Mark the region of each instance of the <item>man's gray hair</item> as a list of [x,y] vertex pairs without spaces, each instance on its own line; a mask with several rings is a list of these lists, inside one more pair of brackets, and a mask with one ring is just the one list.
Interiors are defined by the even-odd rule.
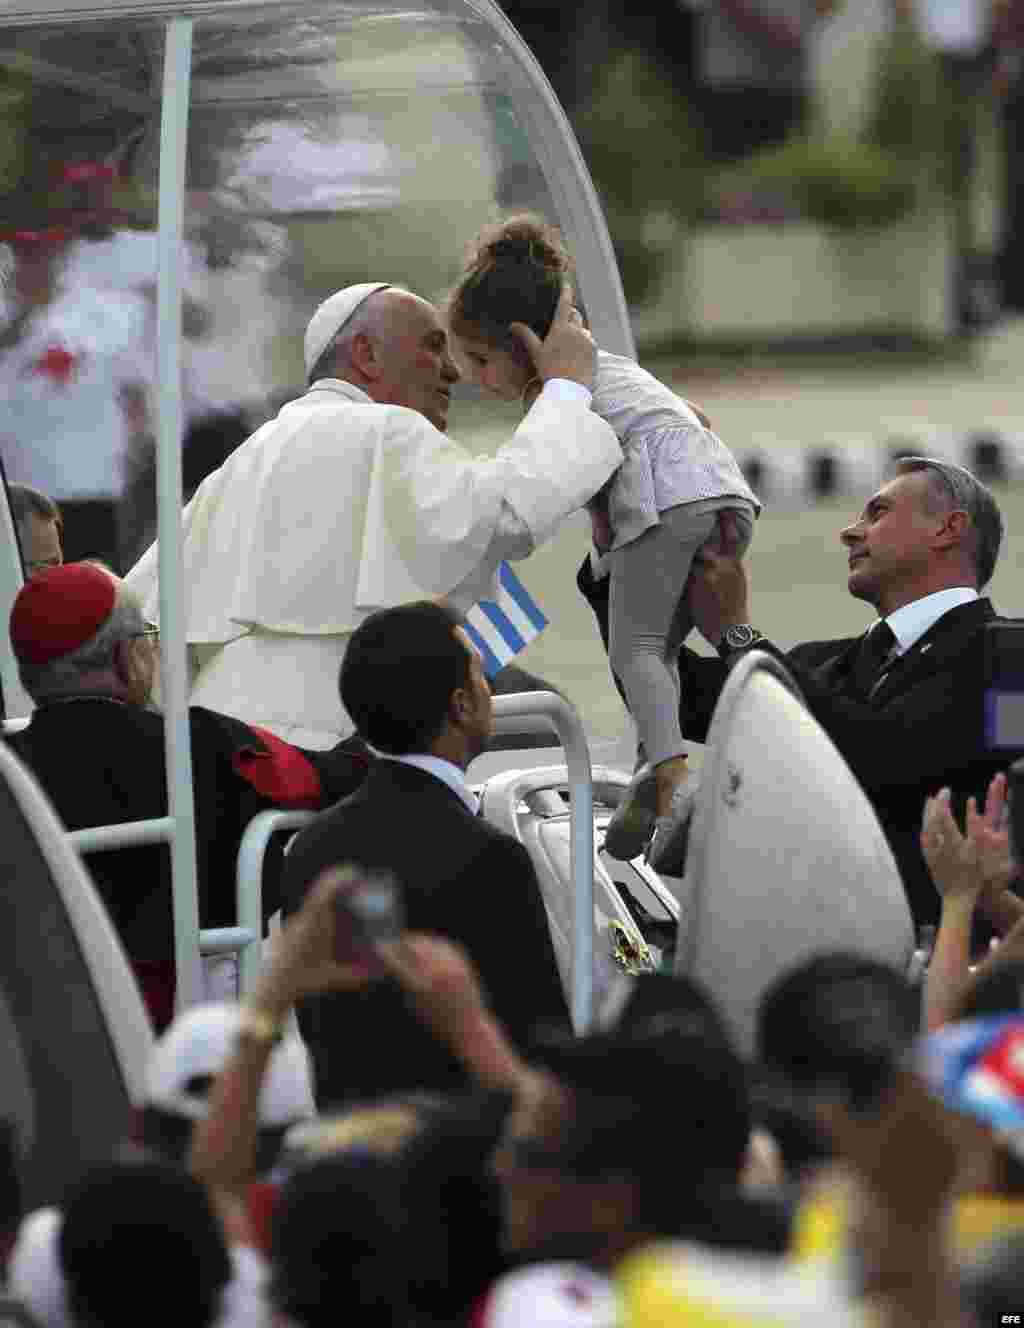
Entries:
[[56,503],[44,493],[30,486],[11,482],[7,487],[11,513],[16,524],[21,525],[29,515],[35,515],[43,520],[56,522],[60,527],[62,523],[60,510]]
[[1004,533],[1003,519],[992,492],[966,469],[949,462],[922,456],[906,456],[898,459],[894,467],[896,474],[927,473],[935,500],[949,510],[964,510],[970,518],[970,537],[966,547],[974,563],[978,589],[983,589],[992,578]]
[[384,292],[379,290],[366,298],[340,328],[325,348],[309,372],[307,382],[310,387],[319,379],[337,376],[336,371],[339,360],[351,364],[351,343],[359,333],[367,331],[375,321],[376,311],[374,306],[375,296]]
[[147,625],[138,600],[134,595],[119,587],[115,604],[109,616],[94,635],[74,650],[56,659],[37,665],[25,659],[19,659],[19,673],[23,687],[32,699],[38,701],[49,697],[76,692],[84,675],[113,667],[116,646],[121,642],[133,639],[143,634]]

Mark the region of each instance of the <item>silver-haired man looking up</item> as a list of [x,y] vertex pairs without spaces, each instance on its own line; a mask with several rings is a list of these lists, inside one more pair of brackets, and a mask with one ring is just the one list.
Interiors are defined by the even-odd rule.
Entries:
[[[1012,754],[987,748],[983,718],[987,628],[1001,620],[984,592],[996,566],[1004,525],[994,496],[967,470],[933,458],[907,457],[896,463],[894,477],[881,486],[839,536],[847,556],[848,593],[872,605],[879,617],[863,635],[802,643],[784,652],[763,637],[752,622],[746,572],[738,559],[706,551],[691,584],[691,606],[696,624],[721,657],[708,659],[684,650],[680,663],[695,702],[685,735],[702,742],[729,667],[749,649],[764,649],[780,658],[799,685],[810,710],[837,747],[870,798],[896,858],[916,923],[937,922],[940,900],[923,862],[919,840],[925,798],[948,786],[959,804],[970,794],[982,798],[993,775],[1012,759]],[[601,608],[592,589],[588,595],[598,613]]]

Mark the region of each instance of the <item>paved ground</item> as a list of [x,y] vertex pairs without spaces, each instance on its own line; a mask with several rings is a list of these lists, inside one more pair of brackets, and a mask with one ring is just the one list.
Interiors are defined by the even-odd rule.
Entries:
[[[722,437],[740,452],[756,445],[790,450],[885,441],[895,436],[925,439],[987,427],[1024,437],[1024,320],[1007,326],[977,345],[969,359],[910,363],[905,357],[829,358],[796,361],[758,356],[721,368],[664,357],[645,362],[652,371],[703,405]],[[861,630],[870,612],[845,594],[845,562],[836,536],[860,503],[843,499],[804,509],[769,507],[759,523],[750,555],[755,624],[781,644]],[[523,663],[560,684],[577,703],[594,739],[619,740],[627,730],[626,714],[612,685],[590,610],[576,591],[573,577],[586,548],[588,525],[576,518],[519,569],[553,624],[527,651]],[[991,589],[1001,611],[1024,616],[1024,488],[1000,491],[1008,533],[1003,559]],[[492,446],[516,418],[465,404],[453,415],[452,434],[480,451]]]

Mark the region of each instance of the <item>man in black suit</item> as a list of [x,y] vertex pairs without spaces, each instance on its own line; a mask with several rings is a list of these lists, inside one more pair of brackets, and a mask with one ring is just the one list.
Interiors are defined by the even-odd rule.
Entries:
[[[286,857],[284,885],[285,912],[294,912],[323,868],[344,863],[392,872],[402,887],[408,928],[442,934],[464,945],[480,970],[495,1013],[521,1045],[537,1021],[566,1021],[567,1012],[539,887],[524,846],[478,817],[476,799],[465,784],[464,769],[484,748],[493,726],[491,696],[478,655],[449,609],[424,601],[374,613],[352,635],[340,672],[341,700],[362,736],[381,755],[362,787],[301,832]],[[447,1091],[464,1085],[462,1069],[420,1025],[391,981],[380,981],[363,992],[326,994],[303,1001],[298,1010],[299,1027],[312,1053],[318,1105],[416,1089]]]
[[[690,582],[689,599],[695,623],[721,656],[708,659],[684,648],[680,657],[682,731],[688,738],[703,742],[727,672],[746,650],[756,648],[775,654],[793,674],[811,711],[837,747],[870,798],[895,855],[916,924],[938,922],[939,900],[923,861],[918,840],[925,797],[948,784],[961,804],[972,793],[983,797],[990,778],[1013,757],[986,751],[983,734],[983,691],[986,625],[999,620],[989,600],[979,595],[993,574],[1003,534],[1002,519],[992,494],[963,468],[932,459],[909,457],[896,463],[895,476],[868,501],[858,519],[839,534],[849,556],[848,591],[876,607],[880,620],[864,636],[803,643],[784,653],[751,626],[746,572],[741,560],[705,550]],[[585,562],[577,581],[606,632],[606,593]],[[655,859],[657,869],[676,874],[685,848],[685,824]]]
[[881,487],[839,537],[848,551],[850,593],[875,607],[880,618],[863,636],[805,643],[783,653],[751,628],[746,574],[740,559],[709,553],[691,584],[690,599],[696,624],[723,658],[710,660],[684,650],[681,667],[685,733],[702,741],[728,668],[749,648],[766,649],[781,659],[799,684],[810,710],[834,742],[872,802],[899,865],[915,922],[919,924],[938,921],[939,901],[920,852],[919,835],[924,799],[948,785],[961,802],[972,793],[982,798],[991,777],[1013,757],[986,750],[982,718],[987,624],[1000,621],[988,599],[980,597],[994,570],[1003,533],[1002,519],[992,494],[965,469],[933,459],[909,457],[896,463],[894,478]]

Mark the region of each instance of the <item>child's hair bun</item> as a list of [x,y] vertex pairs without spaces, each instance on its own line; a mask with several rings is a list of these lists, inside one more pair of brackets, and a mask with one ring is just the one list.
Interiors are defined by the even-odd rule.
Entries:
[[520,343],[509,332],[510,323],[517,322],[530,326],[541,339],[549,332],[563,288],[570,284],[573,262],[558,229],[534,214],[521,214],[483,228],[470,247],[461,279],[448,297],[447,310],[450,326],[457,336],[469,332],[500,348],[517,352]]
[[478,263],[482,266],[514,264],[529,264],[549,272],[568,274],[573,266],[571,257],[563,245],[559,231],[538,217],[524,213],[485,229],[478,239]]

